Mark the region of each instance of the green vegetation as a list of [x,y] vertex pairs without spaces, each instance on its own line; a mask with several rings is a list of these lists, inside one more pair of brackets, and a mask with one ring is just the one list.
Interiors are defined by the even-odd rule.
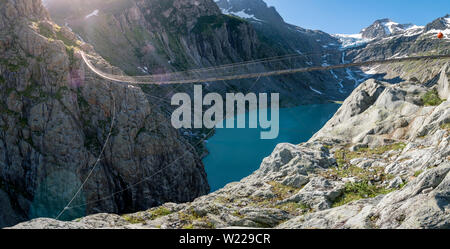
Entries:
[[4,79],[2,75],[0,75],[0,84],[2,84],[6,82],[6,80]]
[[[370,169],[364,169],[350,163],[351,160],[357,158],[368,158],[382,155],[389,151],[398,151],[403,150],[407,145],[403,143],[397,143],[389,145],[381,146],[373,148],[361,148],[356,151],[350,151],[347,149],[342,149],[335,151],[335,156],[338,166],[319,173],[320,174],[325,177],[334,179],[355,177],[359,182],[350,182],[346,183],[343,194],[335,200],[333,207],[341,206],[353,201],[366,198],[372,198],[382,194],[386,194],[396,189],[388,189],[378,184],[385,181],[393,179],[394,176],[385,173],[383,167],[370,167]],[[407,183],[400,185],[399,189],[404,187]]]
[[346,164],[349,164],[349,161],[355,158],[369,157],[379,155],[381,155],[389,151],[399,151],[403,150],[406,146],[406,144],[404,143],[397,143],[389,145],[381,146],[373,148],[360,148],[356,151],[350,151],[345,149],[337,150],[335,153],[335,158],[337,162],[338,166],[342,166]]
[[56,32],[56,39],[59,40],[63,41],[64,44],[69,47],[75,47],[81,44],[78,43],[78,41],[74,41],[70,40],[64,36],[63,36],[61,32]]
[[414,177],[417,177],[423,173],[423,170],[418,170],[420,171],[417,171],[414,173]]
[[148,220],[152,220],[171,214],[172,212],[166,208],[162,207],[158,207],[158,208],[147,211],[141,212],[134,214],[127,214],[122,216],[123,219],[132,224],[137,224],[144,223]]
[[422,97],[423,104],[426,106],[437,106],[441,104],[441,103],[445,101],[441,99],[440,98],[436,89],[433,89],[429,91]]
[[54,33],[53,30],[52,30],[44,25],[43,23],[39,23],[38,26],[39,30],[39,34],[45,37],[50,38],[54,37]]
[[69,61],[71,68],[74,64],[75,62],[74,51],[75,53],[74,49],[75,50],[74,46],[66,46],[66,51],[69,57]]
[[441,125],[440,126],[441,129],[450,130],[450,123],[445,123]]
[[351,164],[350,160],[355,158],[366,157],[369,155],[382,154],[386,151],[389,151],[393,149],[399,149],[404,148],[404,144],[397,144],[393,145],[384,146],[372,149],[362,149],[355,152],[351,152],[347,150],[339,150],[335,152],[335,158],[337,162],[338,166],[325,171],[319,173],[324,177],[333,179],[355,177],[360,180],[368,182],[374,180],[378,177],[377,181],[382,181],[389,180],[395,178],[391,175],[385,173],[383,167],[372,167],[368,169],[361,168]]
[[128,222],[132,224],[138,224],[143,223],[146,221],[143,218],[129,215],[123,215],[122,218],[126,220]]
[[393,176],[388,174],[384,174],[384,168],[380,167],[372,167],[371,170],[361,168],[354,165],[343,165],[336,167],[322,173],[321,173],[323,177],[330,178],[344,178],[355,177],[361,180],[365,181],[369,181],[374,180],[374,176],[379,177],[379,181],[389,180],[393,178]]
[[346,183],[344,192],[341,196],[337,198],[333,204],[333,207],[341,206],[354,201],[366,198],[372,198],[382,194],[386,194],[393,191],[385,188],[369,184],[369,183],[365,181],[358,183]]
[[152,215],[152,219],[156,219],[167,215],[171,214],[172,212],[166,208],[162,207],[158,207],[157,209],[153,210],[150,212]]
[[365,156],[380,155],[384,154],[385,152],[392,151],[399,151],[403,150],[406,146],[406,144],[404,143],[397,143],[393,144],[372,148],[361,148],[356,152],[357,154],[361,153],[365,155]]
[[39,23],[38,26],[39,30],[39,34],[40,34],[45,37],[52,40],[60,40],[64,43],[66,47],[76,47],[80,45],[80,42],[71,40],[64,36],[61,30],[61,29],[62,28],[55,24],[51,29],[42,23]]
[[[284,185],[275,181],[271,181],[266,183],[271,186],[271,192],[275,195],[269,198],[265,197],[261,197],[251,196],[247,198],[231,200],[227,198],[222,197],[218,197],[223,199],[219,200],[224,204],[228,203],[233,202],[235,203],[241,201],[248,203],[248,200],[252,202],[248,205],[262,208],[275,208],[283,210],[290,213],[294,215],[299,215],[313,210],[308,205],[303,203],[289,202],[281,204],[277,204],[279,201],[284,200],[292,196],[303,188],[298,188]],[[242,216],[236,214],[235,216],[240,217]]]
[[330,150],[334,147],[332,145],[328,145],[327,144],[323,145],[323,147],[329,150]]
[[294,213],[299,209],[305,212],[307,212],[312,211],[312,207],[307,204],[303,203],[292,202],[288,202],[275,206],[275,208],[282,210],[283,210],[290,213]]
[[199,215],[191,209],[188,213],[182,212],[178,212],[179,219],[185,223],[182,227],[184,229],[193,229],[194,227],[194,222],[201,224],[202,224],[202,228],[214,229],[215,225],[210,221],[208,217]]
[[[5,66],[10,72],[17,72],[23,67],[27,67],[28,65],[28,64],[27,60],[19,56],[10,58],[4,59],[6,58],[0,58],[0,64]],[[0,79],[0,83],[6,82],[5,81],[5,80],[2,76]]]
[[242,218],[246,217],[244,215],[239,212],[241,211],[236,210],[238,211],[236,211],[231,214],[242,219]]
[[281,200],[285,199],[298,192],[301,188],[296,188],[289,186],[284,185],[280,183],[273,181],[268,182],[268,184],[272,186],[271,191],[276,195],[276,199]]

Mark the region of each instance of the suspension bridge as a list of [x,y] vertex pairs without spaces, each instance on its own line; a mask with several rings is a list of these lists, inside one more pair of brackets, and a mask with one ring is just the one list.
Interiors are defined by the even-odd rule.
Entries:
[[[298,73],[304,72],[323,71],[353,67],[357,67],[410,61],[425,60],[450,59],[450,54],[419,56],[413,56],[380,60],[376,60],[361,62],[345,63],[334,65],[304,67],[286,68],[295,64],[292,61],[305,56],[301,54],[281,56],[213,67],[166,74],[139,76],[133,76],[117,75],[104,72],[94,66],[84,52],[80,51],[83,60],[90,70],[100,77],[110,81],[139,85],[158,84],[178,84],[199,83],[220,81],[255,78]],[[95,201],[74,206],[71,205],[77,196],[78,196],[97,166],[112,134],[112,132],[116,118],[115,101],[114,95],[108,85],[106,85],[114,102],[113,115],[109,132],[101,151],[96,161],[76,193],[54,219],[58,219],[68,210],[85,206],[108,199],[150,179],[155,176],[163,172],[163,170],[169,168],[176,162],[182,159],[188,152],[186,152],[175,160],[153,174],[110,195],[99,199]],[[268,71],[264,65],[278,63],[284,67],[283,69]],[[205,140],[200,140],[197,145],[203,142]],[[212,129],[208,136],[214,131]],[[250,69],[251,65],[255,68]],[[289,66],[288,60],[291,64]]]
[[[450,54],[431,55],[421,56],[411,56],[399,58],[392,58],[388,59],[346,63],[332,65],[292,67],[297,63],[299,58],[306,57],[302,54],[281,56],[251,61],[237,63],[214,67],[179,72],[140,76],[134,76],[120,75],[107,73],[95,67],[89,59],[89,55],[85,54],[84,52],[80,51],[83,60],[90,70],[100,77],[110,81],[139,85],[148,85],[152,84],[156,85],[179,84],[200,83],[222,81],[257,78],[307,72],[320,71],[324,71],[354,67],[370,66],[383,64],[387,64],[411,61],[426,60],[450,59]],[[268,72],[267,68],[277,68]]]

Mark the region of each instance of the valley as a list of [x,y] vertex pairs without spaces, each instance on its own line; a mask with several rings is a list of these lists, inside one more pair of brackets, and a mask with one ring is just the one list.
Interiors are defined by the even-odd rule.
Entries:
[[[101,72],[126,77],[146,77],[227,65],[237,65],[240,73],[270,72],[280,68],[328,67],[342,64],[448,54],[449,47],[450,15],[439,17],[424,26],[397,23],[389,19],[377,20],[358,34],[331,34],[286,23],[278,12],[261,0],[90,0],[30,0],[4,0],[0,5],[0,154],[0,227],[27,228],[199,228],[203,229],[243,227],[252,228],[449,228],[450,147],[449,142],[449,59],[429,57],[414,61],[400,60],[392,63],[261,77],[256,79],[238,79],[201,83],[205,93],[217,93],[223,97],[228,93],[280,93],[280,136],[275,140],[258,140],[260,130],[238,129],[175,129],[169,122],[175,107],[170,104],[171,97],[180,92],[194,97],[194,84],[161,84],[135,85],[105,80],[86,66],[83,55]],[[296,60],[260,63],[253,68],[236,64],[295,54]],[[447,36],[442,39],[436,38],[439,31]]]

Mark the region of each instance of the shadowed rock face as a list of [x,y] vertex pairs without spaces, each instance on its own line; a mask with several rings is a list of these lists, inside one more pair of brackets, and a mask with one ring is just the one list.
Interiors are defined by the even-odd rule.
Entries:
[[0,227],[9,226],[34,217],[55,217],[73,196],[92,168],[108,136],[113,118],[114,122],[110,138],[95,170],[72,205],[78,207],[67,211],[61,218],[68,219],[98,212],[122,213],[141,210],[167,202],[186,202],[208,192],[209,188],[203,166],[193,147],[182,138],[162,113],[157,103],[150,102],[140,88],[107,82],[94,76],[85,68],[78,51],[83,50],[91,55],[95,65],[108,72],[121,73],[119,69],[113,67],[93,52],[92,47],[78,40],[68,28],[58,26],[51,21],[40,0],[8,0],[0,3],[0,86],[1,90],[0,129]]

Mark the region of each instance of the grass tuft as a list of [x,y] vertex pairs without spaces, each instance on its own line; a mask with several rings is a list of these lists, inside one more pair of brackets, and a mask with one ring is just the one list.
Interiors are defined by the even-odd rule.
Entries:
[[429,91],[422,97],[423,104],[426,106],[437,106],[444,102],[444,100],[440,99],[440,98],[436,89],[433,89]]
[[377,196],[382,194],[386,194],[393,191],[380,186],[371,185],[367,182],[351,183],[350,182],[345,185],[344,193],[341,196],[337,198],[333,204],[333,207],[338,207],[357,200],[368,198],[373,198]]

